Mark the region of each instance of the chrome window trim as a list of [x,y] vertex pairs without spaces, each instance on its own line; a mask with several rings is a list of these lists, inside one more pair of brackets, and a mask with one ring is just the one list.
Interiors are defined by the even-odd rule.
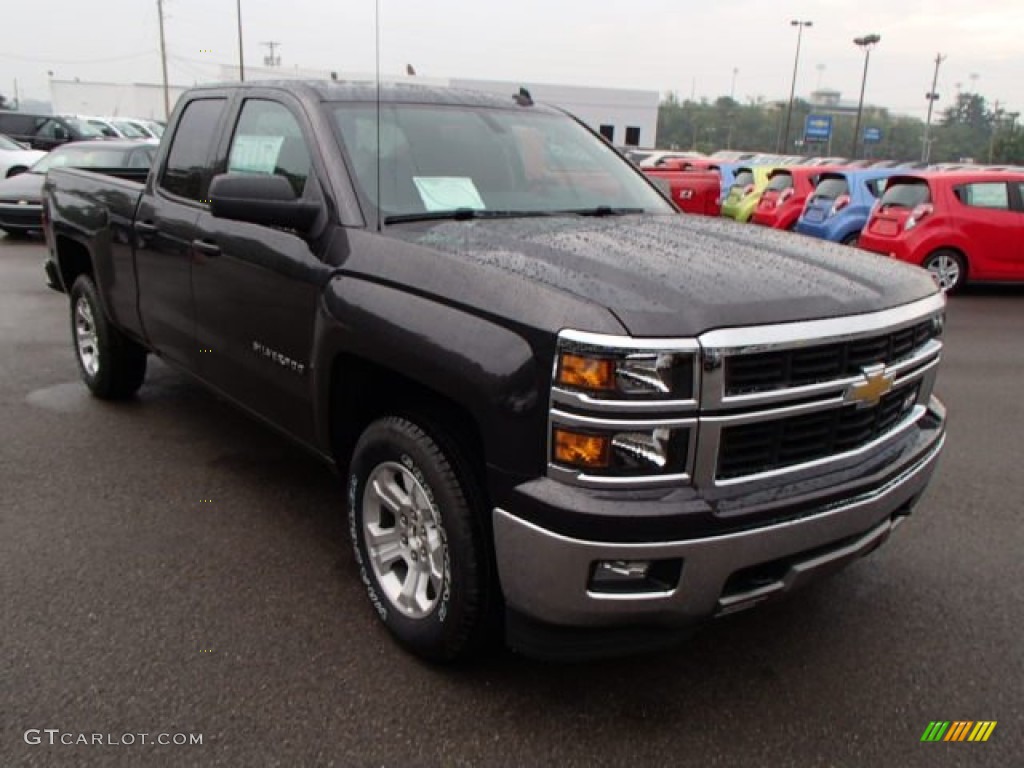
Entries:
[[781,324],[712,330],[701,335],[696,339],[704,350],[716,350],[724,354],[749,354],[787,348],[813,346],[852,340],[870,336],[880,332],[892,332],[925,319],[930,315],[941,311],[945,306],[945,296],[938,293],[911,303],[879,312]]

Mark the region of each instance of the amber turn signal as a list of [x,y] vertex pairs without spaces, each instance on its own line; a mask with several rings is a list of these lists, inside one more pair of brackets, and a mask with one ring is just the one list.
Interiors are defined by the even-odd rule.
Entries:
[[558,373],[558,382],[567,386],[595,390],[615,390],[615,361],[608,359],[596,358],[567,353],[562,353],[559,360]]
[[560,463],[573,466],[593,468],[606,468],[609,464],[609,457],[610,441],[608,437],[575,433],[557,427],[554,431],[554,459]]

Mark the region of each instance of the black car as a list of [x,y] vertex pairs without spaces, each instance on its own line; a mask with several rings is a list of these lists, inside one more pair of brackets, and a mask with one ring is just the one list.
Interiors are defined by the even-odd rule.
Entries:
[[0,111],[0,132],[35,149],[49,150],[70,142],[90,140],[103,138],[103,133],[97,127],[77,118]]
[[134,169],[135,174],[144,177],[156,154],[158,143],[133,140],[116,141],[114,140],[77,142],[59,147],[42,158],[25,173],[0,181],[0,228],[10,236],[41,229],[42,189],[47,171],[58,167],[82,167],[129,171]]

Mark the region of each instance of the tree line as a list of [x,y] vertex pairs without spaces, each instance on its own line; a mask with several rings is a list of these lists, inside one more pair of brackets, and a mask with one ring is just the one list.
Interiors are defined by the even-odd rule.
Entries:
[[[861,139],[865,128],[878,128],[881,134],[880,142],[864,144],[859,139],[855,153],[853,145],[855,114],[833,114],[831,142],[803,142],[805,118],[810,114],[828,114],[827,110],[799,99],[794,102],[787,144],[783,136],[788,104],[754,99],[743,104],[725,95],[715,100],[681,100],[673,93],[668,93],[659,107],[657,142],[661,148],[693,149],[707,153],[722,149],[735,149],[769,153],[856,157],[910,161],[922,159],[925,121],[918,118],[894,114],[885,108],[865,107],[861,122]],[[934,114],[930,131],[930,161],[934,163],[971,161],[979,163],[1024,164],[1024,129],[1018,123],[1018,114],[1005,111],[979,94],[964,92],[957,95],[955,103]]]

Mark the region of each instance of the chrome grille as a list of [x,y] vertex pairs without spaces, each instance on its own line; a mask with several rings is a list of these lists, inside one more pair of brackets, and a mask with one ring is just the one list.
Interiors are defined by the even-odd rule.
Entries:
[[901,386],[886,395],[874,407],[858,409],[855,405],[728,427],[722,429],[716,478],[728,479],[775,470],[853,451],[870,443],[890,431],[912,411],[919,395],[919,382]]
[[866,367],[879,364],[888,365],[905,358],[936,335],[930,320],[889,333],[839,343],[770,351],[731,357],[725,360],[725,392],[727,396],[748,394],[804,386],[857,375]]

